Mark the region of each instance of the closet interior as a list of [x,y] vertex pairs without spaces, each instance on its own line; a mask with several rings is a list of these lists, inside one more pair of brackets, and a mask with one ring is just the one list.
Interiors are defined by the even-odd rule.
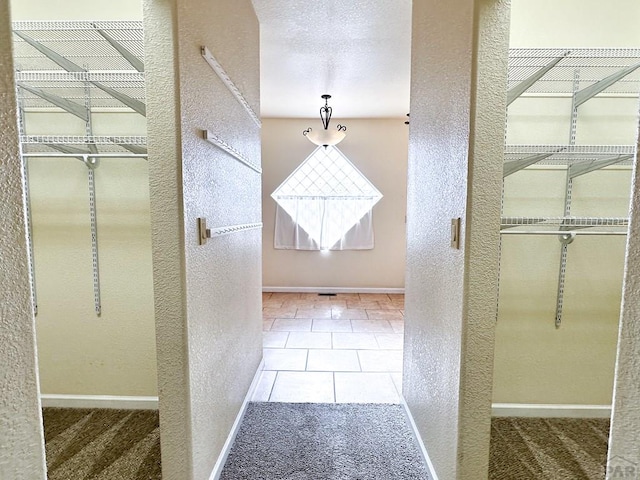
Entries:
[[508,102],[501,231],[502,247],[494,387],[494,402],[516,404],[610,405],[611,401],[632,168],[637,149],[638,99],[640,88],[640,49],[590,48],[519,49],[509,51]]
[[[142,34],[142,22],[14,22],[14,50],[19,118],[20,139],[27,179],[29,158],[46,158],[53,162],[60,158],[75,159],[81,162],[86,169],[88,198],[87,206],[90,216],[90,233],[94,305],[96,315],[101,315],[101,303],[95,179],[102,158],[146,159],[146,136],[121,130],[118,134],[102,131],[94,116],[109,112],[146,114]],[[47,112],[63,112],[67,114],[63,121],[56,121],[54,128],[39,129],[44,126],[38,122],[38,115]],[[37,315],[37,290],[33,288],[33,304]],[[35,277],[33,261],[30,266],[32,282]],[[33,251],[30,231],[30,250]]]
[[19,129],[28,200],[27,212],[33,306],[37,316],[36,320],[41,388],[43,393],[76,392],[86,394],[156,395],[155,332],[153,308],[148,172],[147,163],[143,21],[14,21],[13,25],[14,61],[18,105]]

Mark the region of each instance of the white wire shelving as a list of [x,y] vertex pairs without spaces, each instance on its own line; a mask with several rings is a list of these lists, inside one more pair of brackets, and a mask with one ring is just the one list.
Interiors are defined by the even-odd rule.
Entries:
[[[14,59],[16,71],[56,71],[61,69],[60,65],[25,41],[20,35],[25,36],[90,71],[121,71],[138,70],[130,60],[138,61],[137,66],[141,67],[144,56],[143,33],[143,22],[127,21],[26,21],[13,23],[14,39]],[[128,58],[122,52],[129,52],[133,58]]]
[[[502,217],[501,222],[501,235],[557,235],[560,241],[559,270],[555,320],[556,329],[561,326],[569,245],[580,235],[596,235],[607,236],[626,235],[628,227],[628,218],[576,217],[571,214],[574,181],[584,175],[612,166],[631,166],[637,157],[637,145],[589,145],[577,144],[576,137],[581,106],[592,99],[623,98],[638,99],[640,91],[640,49],[592,49],[560,48],[556,49],[511,49],[509,55],[509,67],[507,105],[517,102],[519,98],[536,97],[540,99],[565,97],[571,100],[567,116],[570,120],[568,142],[563,145],[506,145],[505,150],[503,174],[505,178],[530,167],[538,165],[549,165],[565,167],[558,173],[566,175],[566,186],[564,208],[561,216],[535,217]],[[503,206],[509,199],[503,197]]]
[[[123,134],[114,136],[94,135],[92,116],[98,112],[128,112],[146,116],[145,94],[143,29],[142,22],[38,21],[36,22],[13,22],[14,61],[23,162],[25,173],[25,188],[28,193],[28,158],[73,158],[81,160],[87,168],[88,209],[90,216],[93,283],[93,298],[96,315],[100,316],[102,309],[101,299],[95,176],[102,158],[116,158],[134,160],[147,159],[146,137]],[[63,112],[84,121],[84,135],[41,135],[31,131],[30,115],[37,112]],[[32,287],[32,300],[34,311],[38,313],[30,213],[28,209],[28,238]]]
[[525,82],[531,83],[521,94],[556,94],[572,96],[574,92],[575,73],[579,70],[580,80],[580,90],[585,89],[600,83],[600,87],[606,87],[598,93],[605,95],[627,95],[636,96],[640,85],[640,70],[634,69],[607,86],[600,82],[636,66],[640,61],[640,49],[628,48],[624,49],[610,48],[595,49],[573,48],[561,48],[557,49],[511,49],[509,53],[509,68],[508,89],[512,96],[517,92],[516,88],[526,86]]
[[[143,28],[142,22],[98,21],[13,22],[14,40],[14,63],[20,112],[47,111],[65,112],[80,118],[90,126],[92,114],[97,111],[127,111],[146,115],[145,96]],[[36,153],[39,147],[43,153],[51,153],[51,144],[59,147],[89,145],[91,154],[106,153],[129,153],[136,157],[146,153],[139,149],[132,150],[125,147],[114,150],[114,144],[138,146],[146,146],[146,141],[140,139],[119,141],[106,137],[94,137],[87,131],[87,137],[83,140],[68,136],[52,136],[42,141],[22,141],[28,154]],[[27,133],[23,125],[23,136]]]

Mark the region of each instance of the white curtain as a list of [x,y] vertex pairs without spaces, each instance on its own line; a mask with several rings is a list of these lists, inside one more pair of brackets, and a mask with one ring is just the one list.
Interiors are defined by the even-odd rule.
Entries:
[[361,250],[374,248],[374,240],[371,202],[371,198],[345,197],[337,198],[319,197],[297,197],[279,198],[276,213],[274,245],[276,249],[321,250]]

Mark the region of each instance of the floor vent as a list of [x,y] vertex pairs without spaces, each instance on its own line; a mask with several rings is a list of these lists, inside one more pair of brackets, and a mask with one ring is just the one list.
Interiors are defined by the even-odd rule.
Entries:
[[338,294],[334,293],[318,293],[318,296],[335,296]]

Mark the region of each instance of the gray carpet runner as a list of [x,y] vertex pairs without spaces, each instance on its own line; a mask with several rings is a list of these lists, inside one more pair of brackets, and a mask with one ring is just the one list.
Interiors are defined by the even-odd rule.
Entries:
[[411,432],[407,426],[401,405],[359,404],[250,403],[222,473],[221,480],[343,480],[351,479],[366,480],[423,480],[428,478],[427,470]]

